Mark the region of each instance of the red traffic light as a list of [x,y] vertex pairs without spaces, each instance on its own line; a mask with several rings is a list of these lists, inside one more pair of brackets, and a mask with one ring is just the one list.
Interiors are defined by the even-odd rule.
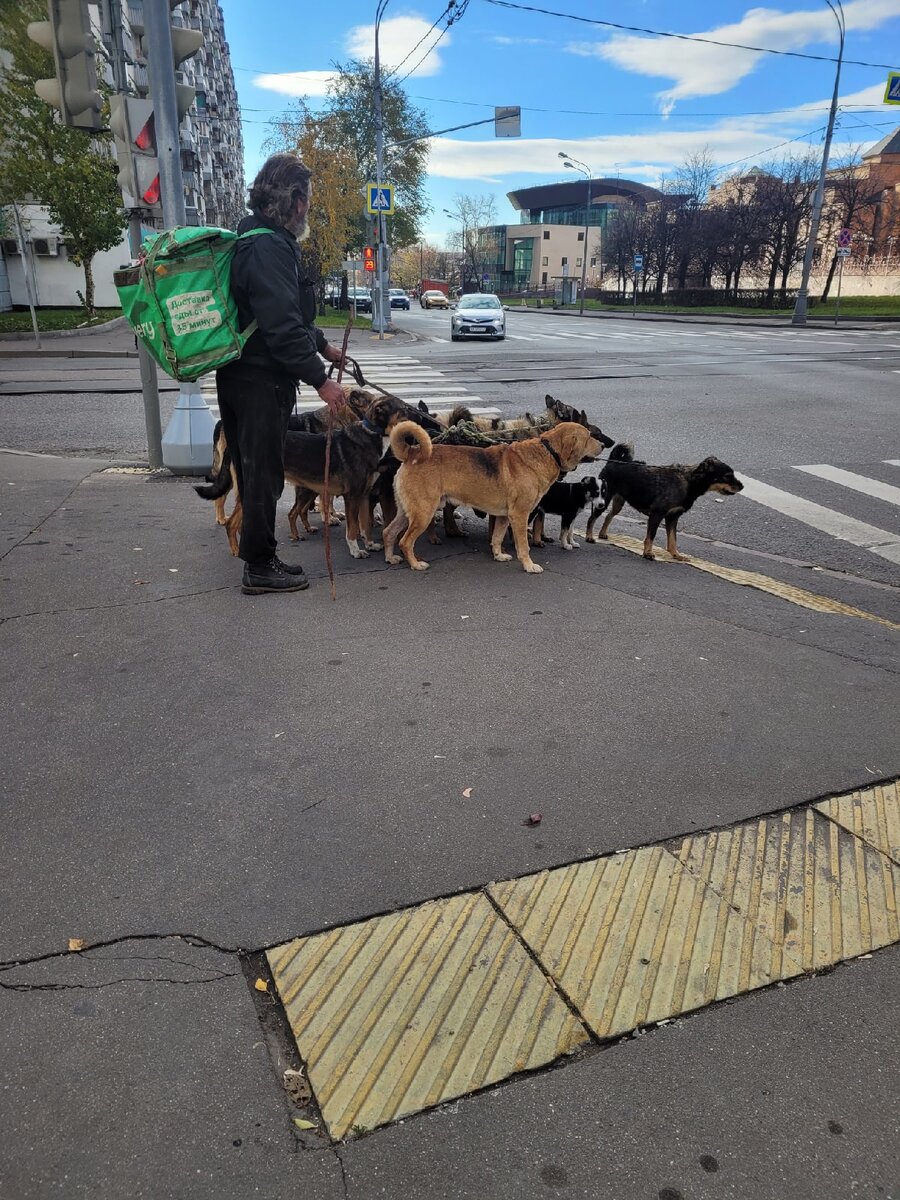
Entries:
[[373,247],[368,246],[364,248],[364,253],[363,257],[364,261],[364,269],[367,271],[375,271],[375,251]]

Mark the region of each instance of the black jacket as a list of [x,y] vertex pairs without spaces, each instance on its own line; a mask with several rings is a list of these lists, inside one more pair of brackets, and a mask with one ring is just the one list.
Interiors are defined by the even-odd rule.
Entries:
[[314,283],[305,268],[299,246],[291,233],[255,213],[242,219],[236,231],[240,234],[255,228],[273,229],[272,234],[260,234],[237,243],[232,263],[231,288],[237,304],[240,328],[245,329],[255,318],[259,328],[249,339],[240,359],[224,368],[225,372],[245,366],[257,367],[279,376],[287,376],[317,388],[326,380],[326,369],[318,355],[328,344],[322,332],[315,326],[316,306]]

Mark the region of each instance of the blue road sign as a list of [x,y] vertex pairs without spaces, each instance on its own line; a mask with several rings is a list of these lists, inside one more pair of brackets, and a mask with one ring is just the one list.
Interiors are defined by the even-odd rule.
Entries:
[[900,104],[900,72],[891,72],[888,77],[886,89],[883,103]]
[[634,273],[641,273],[643,269],[643,255],[638,255],[634,255],[633,265]]
[[393,185],[369,182],[367,186],[367,209],[370,214],[383,213],[390,216],[394,211]]

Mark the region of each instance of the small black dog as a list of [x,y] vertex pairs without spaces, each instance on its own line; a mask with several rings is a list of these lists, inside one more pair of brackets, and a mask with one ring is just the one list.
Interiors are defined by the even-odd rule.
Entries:
[[600,488],[595,476],[587,476],[575,482],[557,482],[551,486],[531,515],[532,527],[532,542],[535,547],[542,547],[545,541],[553,541],[544,537],[544,519],[547,512],[561,516],[560,543],[563,549],[570,550],[577,547],[572,538],[572,526],[579,512],[586,507],[589,501],[600,497]]
[[732,468],[717,458],[708,457],[695,466],[687,465],[654,466],[634,460],[632,445],[624,443],[614,446],[601,473],[602,489],[601,504],[592,509],[585,538],[590,543],[596,540],[593,530],[596,519],[609,507],[609,511],[597,536],[605,541],[610,523],[626,502],[649,518],[642,556],[653,560],[653,541],[660,523],[665,520],[667,535],[667,551],[674,559],[685,560],[677,549],[676,534],[679,517],[690,509],[699,497],[711,490],[728,495],[735,494],[743,489]]

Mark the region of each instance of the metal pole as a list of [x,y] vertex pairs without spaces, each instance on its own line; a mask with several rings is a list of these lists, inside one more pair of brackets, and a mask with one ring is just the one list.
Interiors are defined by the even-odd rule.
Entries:
[[31,316],[35,341],[37,350],[41,350],[41,342],[35,303],[36,298],[33,293],[32,280],[30,273],[30,263],[26,251],[26,243],[17,205],[14,201],[12,205],[16,227],[18,243],[27,298]]
[[839,272],[835,314],[834,321],[834,325],[837,326],[839,317],[843,266],[844,260],[843,254],[840,258],[839,267]]
[[[380,185],[383,181],[382,177],[384,148],[383,108],[380,58],[379,33],[381,18],[389,0],[380,0],[376,11],[374,69],[374,92],[376,151],[376,183]],[[384,304],[385,296],[384,265],[385,257],[384,234],[384,214],[380,212],[378,216],[378,227],[379,241],[376,258],[377,329],[379,340],[383,340],[386,327],[389,327],[389,316]]]
[[[151,468],[155,469],[163,467],[161,418],[159,400],[156,365],[140,338],[136,338],[139,364],[148,452],[148,461]],[[132,260],[138,260],[141,249],[141,210],[131,210],[129,214],[129,247]]]
[[804,256],[801,284],[796,300],[792,320],[792,325],[806,325],[808,306],[808,289],[813,257],[815,251],[824,195],[825,180],[838,104],[840,78],[845,36],[841,0],[836,0],[837,8],[830,1],[826,0],[836,19],[839,30],[839,49],[832,100],[829,114],[820,172],[812,207],[808,239]]
[[638,277],[637,272],[633,271],[633,317],[636,317],[636,309],[637,287],[637,281]]
[[583,251],[579,315],[584,316],[584,297],[588,249],[589,229],[589,216],[591,189],[590,185],[591,181],[588,175],[587,184],[587,196],[586,200],[587,204],[585,218],[584,244]]
[[187,224],[180,150],[175,72],[170,21],[170,6],[167,0],[144,0],[144,15],[148,49],[148,61],[159,167],[161,199],[165,227],[169,229]]

